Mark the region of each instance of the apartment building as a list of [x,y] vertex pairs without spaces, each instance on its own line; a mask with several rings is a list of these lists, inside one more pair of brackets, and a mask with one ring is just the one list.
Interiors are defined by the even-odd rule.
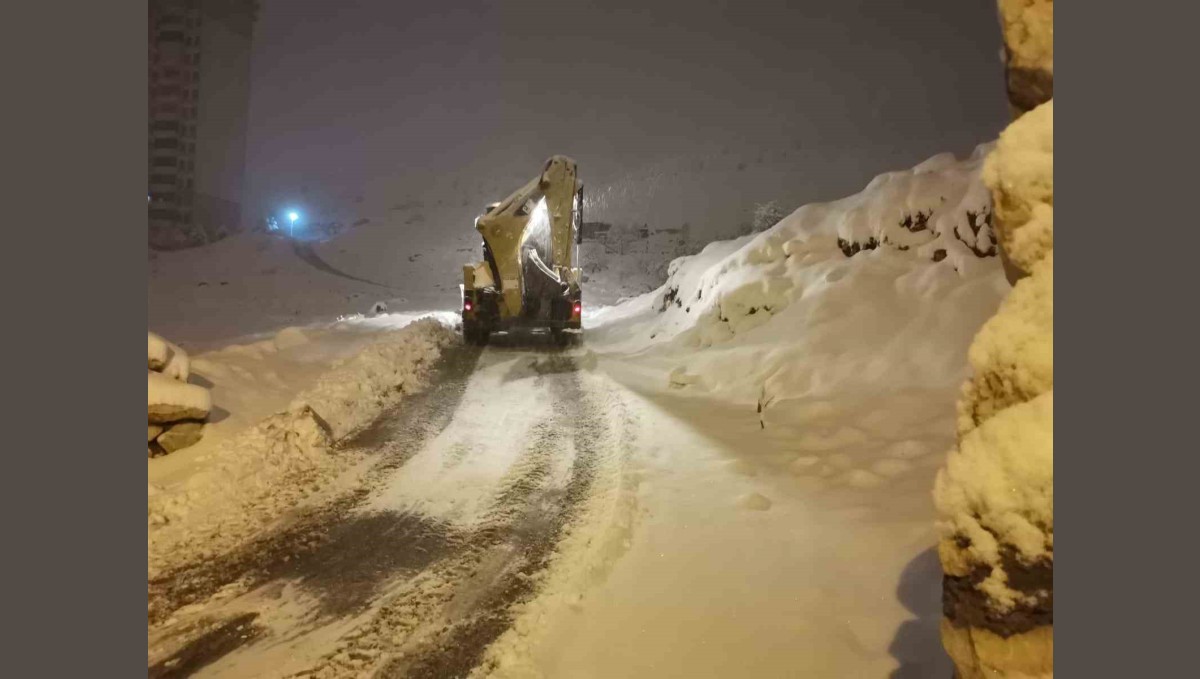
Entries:
[[157,247],[184,247],[210,242],[241,229],[249,94],[251,41],[258,10],[257,0],[149,0],[148,216],[150,245]]

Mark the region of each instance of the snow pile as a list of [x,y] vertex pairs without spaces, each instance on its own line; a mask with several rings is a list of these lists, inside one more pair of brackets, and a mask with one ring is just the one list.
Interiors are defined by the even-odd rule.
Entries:
[[457,340],[457,332],[440,320],[430,317],[418,320],[389,340],[377,342],[351,357],[338,362],[309,390],[295,399],[288,410],[295,411],[307,406],[319,413],[328,424],[336,440],[369,422],[380,410],[402,396],[425,386],[424,380],[426,369],[440,354],[443,348]]
[[980,147],[968,160],[957,160],[950,154],[936,156],[910,170],[879,175],[863,192],[832,203],[805,205],[764,233],[711,244],[698,254],[672,262],[668,282],[658,291],[592,315],[591,345],[602,351],[639,355],[659,362],[680,394],[702,394],[757,405],[767,427],[773,415],[794,411],[787,403],[873,398],[888,389],[944,389],[966,378],[965,347],[1006,289],[991,227],[990,197],[979,177],[986,147]]
[[[193,463],[193,471],[148,487],[149,570],[151,579],[168,568],[229,550],[306,498],[328,486],[333,479],[359,461],[352,453],[333,453],[333,442],[363,425],[408,393],[425,387],[431,365],[445,347],[457,339],[454,329],[436,318],[426,318],[389,332],[353,355],[338,360],[315,384],[294,398],[287,410],[270,416],[226,438]],[[273,343],[296,350],[307,344],[302,330],[281,332]],[[239,349],[242,354],[253,349],[253,345]],[[263,375],[276,379],[269,371]]]
[[1053,110],[1051,101],[1026,114],[1004,132],[984,175],[996,198],[999,235],[1013,262],[1031,274],[1018,282],[995,316],[988,321],[969,350],[974,376],[965,386],[959,405],[959,444],[937,478],[935,498],[939,514],[939,555],[945,572],[943,642],[964,678],[991,676],[1053,676]]

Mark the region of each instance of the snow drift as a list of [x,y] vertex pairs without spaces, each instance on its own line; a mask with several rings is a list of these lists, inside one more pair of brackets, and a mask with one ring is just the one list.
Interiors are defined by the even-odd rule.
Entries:
[[699,254],[673,261],[668,282],[657,291],[594,315],[593,345],[599,350],[657,359],[681,394],[707,394],[735,402],[756,404],[767,426],[772,416],[787,412],[784,403],[803,401],[810,415],[830,406],[831,399],[872,400],[883,390],[942,388],[960,383],[967,375],[966,347],[1007,288],[996,253],[989,194],[980,177],[986,145],[963,161],[943,153],[909,170],[878,175],[861,193],[830,203],[805,205],[762,234],[711,244]]

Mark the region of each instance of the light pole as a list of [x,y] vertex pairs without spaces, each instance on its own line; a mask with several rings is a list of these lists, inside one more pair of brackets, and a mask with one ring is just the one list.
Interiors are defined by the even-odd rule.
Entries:
[[289,237],[294,237],[294,227],[295,223],[298,218],[298,214],[294,211],[289,212],[288,216],[290,223]]

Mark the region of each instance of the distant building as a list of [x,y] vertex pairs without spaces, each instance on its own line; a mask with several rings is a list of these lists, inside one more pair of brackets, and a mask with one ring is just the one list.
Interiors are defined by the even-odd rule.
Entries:
[[241,228],[252,34],[259,7],[257,0],[149,0],[148,214],[151,245],[162,247],[181,247],[212,241]]

